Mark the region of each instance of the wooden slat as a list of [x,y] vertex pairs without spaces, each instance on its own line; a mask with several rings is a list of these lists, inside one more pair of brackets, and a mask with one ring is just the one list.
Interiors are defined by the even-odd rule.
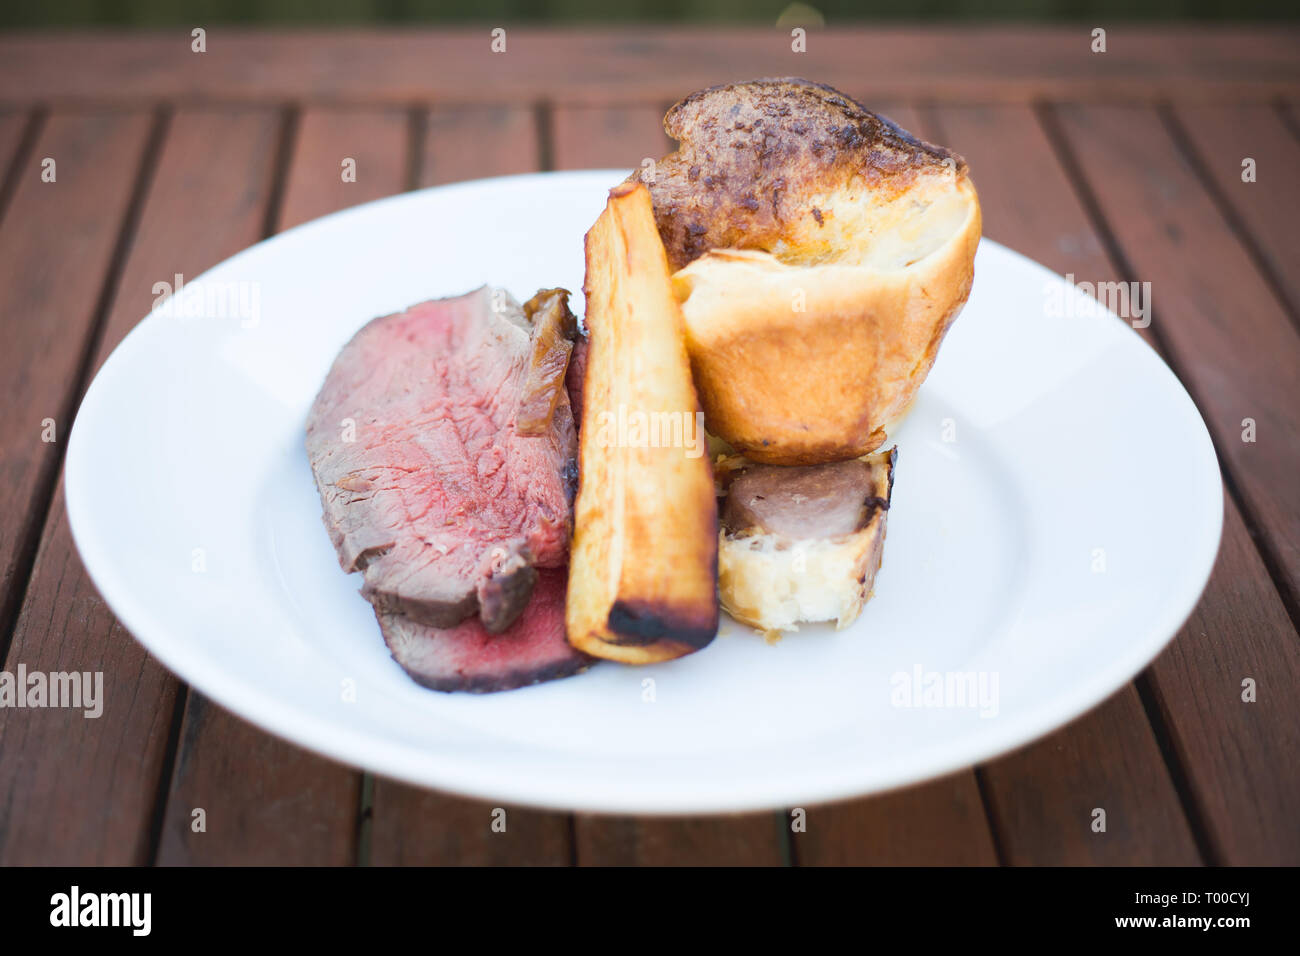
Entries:
[[156,861],[162,865],[344,865],[356,863],[361,775],[309,753],[242,722],[191,689],[188,696]]
[[[77,381],[146,143],[151,118],[145,112],[111,114],[56,114],[49,118],[33,148],[14,173],[17,178],[0,235],[0,312],[6,323],[5,347],[0,353],[0,539],[0,627],[9,626],[31,555],[32,535],[40,529],[60,442],[66,440]],[[55,420],[54,442],[42,441],[45,419]],[[54,182],[41,181],[46,159],[54,161]]]
[[[187,705],[165,818],[159,863],[321,865],[356,862],[362,775],[262,732],[191,692]],[[402,110],[308,109],[301,117],[285,180],[282,208],[275,214],[284,229],[347,206],[399,192],[405,184],[408,122]],[[207,832],[194,832],[190,821],[195,807],[203,807],[207,817]],[[356,180],[343,181],[343,160],[355,160]]]
[[635,818],[579,815],[576,819],[577,861],[579,865],[629,866],[780,866],[786,864],[784,831],[790,823],[782,813],[762,813],[745,815],[684,818]]
[[[1285,119],[1274,104],[1195,105],[1175,104],[1172,113],[1199,156],[1202,173],[1208,177],[1213,189],[1245,230],[1247,241],[1284,299],[1293,319],[1300,315],[1300,230],[1295,227],[1295,211],[1300,208],[1300,181],[1293,173],[1300,165],[1300,144],[1286,125]],[[1242,182],[1242,163],[1247,157],[1256,160],[1256,182]]]
[[[1300,827],[1296,826],[1296,801],[1300,788],[1300,705],[1294,692],[1300,685],[1300,642],[1245,527],[1231,508],[1219,561],[1204,598],[1172,646],[1156,660],[1150,671],[1153,695],[1170,730],[1171,744],[1194,792],[1214,861],[1230,865],[1300,865]],[[1256,681],[1257,702],[1243,702],[1243,680]]]
[[[1199,407],[1247,510],[1293,601],[1300,592],[1300,445],[1296,440],[1296,370],[1300,368],[1300,334],[1168,135],[1154,110],[1144,107],[1066,107],[1059,109],[1061,127],[1134,274],[1125,278],[1152,283],[1155,331]],[[1256,442],[1242,441],[1244,418],[1256,421]]]
[[996,865],[998,861],[985,809],[973,772],[969,770],[937,781],[859,801],[807,809],[806,831],[794,834],[793,853],[798,865],[863,866],[960,866]]
[[[1024,749],[981,768],[1004,863],[1015,865],[1197,865],[1201,860],[1194,836],[1135,688],[1130,684],[1083,718]],[[1097,809],[1105,810],[1105,832],[1094,832],[1092,827]]]
[[[0,864],[138,863],[147,851],[148,824],[174,688],[160,669],[122,633],[81,572],[64,519],[61,499],[57,495],[3,667],[7,671],[103,671],[103,715],[93,720],[69,709],[0,710]],[[25,573],[15,574],[16,551],[30,521],[38,531],[44,521],[43,484],[55,481],[51,468],[57,446],[40,443],[40,418],[57,418],[59,442],[64,441],[93,320],[145,154],[151,118],[141,113],[93,116],[54,114],[46,124],[25,163],[0,235],[0,310],[11,333],[0,356],[0,377],[5,389],[0,428],[4,475],[0,521],[6,588],[11,602],[19,595]],[[56,183],[41,182],[41,159],[56,159]],[[81,636],[91,629],[112,639],[86,643]]]
[[[1198,860],[1195,842],[1155,737],[1132,684],[1095,710],[1054,735],[981,769],[1005,862],[1044,864],[1109,863],[1192,863]],[[1028,107],[944,108],[935,111],[939,138],[966,157],[981,197],[986,234],[1079,281],[1107,281],[1115,277],[1088,219],[1039,122]],[[1107,811],[1109,833],[1097,834],[1090,829],[1092,809],[1099,807]]]
[[[283,230],[338,210],[400,192],[406,185],[409,124],[406,112],[395,109],[349,109],[312,108],[304,111],[299,122],[286,181],[282,207],[277,216],[278,229]],[[345,182],[342,174],[344,159],[355,160],[356,181]]]
[[192,53],[187,30],[116,34],[22,33],[0,38],[0,89],[5,100],[28,102],[73,98],[154,100],[164,98],[386,101],[403,104],[422,100],[495,102],[526,101],[543,96],[565,101],[672,100],[704,86],[757,76],[806,75],[837,86],[874,90],[881,98],[942,98],[1028,102],[1040,98],[1218,99],[1293,95],[1300,78],[1296,28],[1286,25],[1243,27],[1139,26],[1110,22],[1106,54],[1091,53],[1091,24],[1039,27],[1005,25],[845,26],[809,33],[806,52],[793,53],[789,29],[738,26],[724,31],[645,26],[564,31],[508,27],[507,52],[492,54],[488,24],[473,28],[256,31],[209,25],[206,54]]
[[565,104],[554,108],[552,123],[552,154],[555,169],[602,168],[637,169],[645,159],[657,161],[673,149],[673,143],[662,130],[663,109],[653,104],[622,106],[586,106]]
[[55,500],[5,669],[14,674],[21,662],[30,671],[87,671],[103,673],[103,715],[89,720],[79,710],[0,710],[0,865],[136,865],[149,862],[152,817],[178,686],[176,681],[125,632],[87,579],[70,536],[60,491]]
[[[569,816],[470,800],[418,788],[381,777],[373,781],[368,862],[373,865],[471,865],[475,864],[568,865],[572,853]],[[417,152],[420,164],[414,179],[417,186],[439,185],[464,179],[538,170],[541,155],[539,133],[532,109],[522,107],[472,106],[436,108],[423,118],[424,142]],[[505,811],[505,831],[493,830],[494,809]]]
[[[801,865],[988,865],[997,863],[994,841],[973,769],[947,778],[879,796],[822,807],[807,808],[807,832],[794,835],[793,857]],[[891,103],[875,97],[867,97],[870,107],[919,137],[937,139],[939,134],[930,121],[912,106]]]
[[473,801],[408,786],[381,778],[375,780],[369,864],[374,865],[495,865],[540,866],[568,865],[571,856],[570,817],[566,814],[519,809],[486,802]]
[[1028,256],[1062,274],[1074,274],[1079,282],[1112,279],[1114,272],[1067,175],[1055,157],[1049,140],[1029,107],[987,107],[942,107],[929,111],[935,121],[934,134],[966,158],[981,201],[984,235]]
[[[1,855],[6,861],[141,863],[150,857],[155,803],[167,757],[168,738],[178,686],[116,623],[85,576],[70,539],[60,496],[55,502],[8,661],[41,670],[103,670],[106,705],[102,718],[82,721],[63,712],[45,711],[37,721],[9,709],[0,714],[6,726],[0,765],[6,818],[14,821]],[[172,119],[129,256],[119,279],[95,367],[153,304],[152,285],[178,272],[191,276],[257,240],[264,217],[279,122],[273,110],[182,112]],[[87,163],[94,163],[96,192],[108,195],[96,146],[94,139],[84,145]],[[11,735],[8,721],[19,726]]]
[[482,104],[437,106],[427,116],[418,181],[423,186],[441,185],[458,181],[536,171],[539,167],[539,134],[536,111],[528,106]]

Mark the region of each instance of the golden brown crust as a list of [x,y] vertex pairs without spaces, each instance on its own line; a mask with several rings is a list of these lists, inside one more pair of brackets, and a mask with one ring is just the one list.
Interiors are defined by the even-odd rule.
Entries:
[[893,424],[907,411],[934,361],[941,341],[969,294],[981,225],[978,199],[964,160],[948,150],[922,142],[828,87],[797,79],[776,79],[718,87],[688,96],[669,112],[664,127],[681,142],[678,151],[637,174],[648,183],[684,317],[693,375],[711,432],[755,460],[775,464],[808,464],[856,457],[883,445]]
[[[790,466],[854,458],[883,446],[894,424],[906,413],[937,357],[940,344],[968,296],[973,282],[973,261],[981,230],[977,205],[963,230],[927,260],[926,267],[883,276],[861,269],[838,266],[792,269],[772,265],[771,258],[716,250],[699,259],[674,278],[686,291],[683,304],[693,376],[711,430],[755,461]],[[802,297],[803,311],[790,309],[794,296]]]
[[[594,656],[643,665],[679,657],[706,646],[717,632],[717,516],[712,477],[697,416],[699,405],[690,376],[681,312],[674,297],[665,254],[654,224],[649,194],[641,184],[623,184],[612,190],[606,208],[586,236],[586,318],[589,340],[580,441],[580,484],[576,503],[565,626],[571,645]],[[616,425],[634,415],[669,428],[653,441]],[[668,425],[678,422],[676,438]]]
[[780,78],[719,86],[691,94],[669,110],[664,121],[665,131],[680,143],[678,150],[655,165],[652,178],[645,168],[634,174],[650,187],[658,227],[674,272],[712,248],[760,249],[778,254],[776,246],[814,246],[827,221],[817,197],[856,187],[890,194],[908,189],[921,174],[951,170],[964,175],[966,161],[949,150],[923,142],[829,87],[797,78]]

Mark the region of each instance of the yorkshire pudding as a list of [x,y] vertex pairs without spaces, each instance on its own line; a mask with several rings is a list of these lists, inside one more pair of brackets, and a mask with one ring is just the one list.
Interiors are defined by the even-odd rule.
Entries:
[[964,160],[947,149],[924,143],[830,87],[787,77],[711,88],[688,96],[666,113],[664,128],[679,144],[677,151],[633,175],[647,184],[684,318],[693,375],[710,430],[754,461],[775,464],[807,464],[855,458],[880,447],[928,374],[945,333],[969,294],[981,224],[979,203]]

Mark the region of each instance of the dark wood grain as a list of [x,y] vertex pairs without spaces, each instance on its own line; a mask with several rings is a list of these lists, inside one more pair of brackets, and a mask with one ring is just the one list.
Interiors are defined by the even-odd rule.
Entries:
[[[361,775],[262,732],[191,692],[187,704],[164,822],[158,862],[166,864],[266,863],[319,865],[355,863],[361,811]],[[406,179],[408,118],[401,110],[309,109],[299,119],[284,182],[282,209],[272,211],[277,222],[286,228],[348,206],[401,191]],[[192,824],[195,807],[206,812],[207,831],[196,832]],[[356,181],[343,181],[343,160],[355,161]]]
[[[134,111],[125,113],[56,113],[46,121],[36,142],[12,175],[16,178],[0,234],[0,313],[5,319],[5,346],[0,352],[0,572],[0,627],[10,626],[54,480],[59,448],[67,436],[79,377],[129,203],[143,156],[150,127],[150,115]],[[46,160],[53,161],[53,182],[42,181]]]
[[576,861],[580,865],[623,866],[779,866],[787,864],[785,831],[789,824],[784,814],[775,813],[679,818],[640,818],[579,815],[576,819]]
[[[1250,519],[1293,602],[1300,589],[1300,448],[1296,424],[1297,394],[1296,371],[1300,366],[1300,335],[1245,249],[1236,238],[1153,110],[1145,107],[1064,107],[1058,113],[1062,129],[1132,273],[1127,279],[1152,282],[1154,330],[1203,415]],[[1255,421],[1257,441],[1243,442],[1244,419]]]
[[917,97],[1028,102],[1044,98],[1218,99],[1294,95],[1300,76],[1294,53],[1298,31],[1287,25],[1246,27],[1144,26],[1110,22],[1105,54],[1091,52],[1091,24],[1047,27],[999,24],[934,26],[838,26],[808,33],[806,52],[793,52],[790,29],[765,27],[690,28],[646,26],[569,31],[508,27],[506,52],[492,53],[489,24],[471,28],[256,31],[211,26],[206,54],[191,53],[189,28],[129,34],[16,34],[0,38],[0,90],[7,101],[207,99],[296,100],[506,102],[544,97],[563,102],[671,101],[692,90],[717,83],[773,75],[805,75],[850,90],[898,100]]
[[[1230,217],[1285,301],[1293,320],[1300,316],[1300,231],[1295,222],[1296,209],[1300,209],[1300,179],[1293,174],[1300,166],[1300,144],[1275,104],[1248,103],[1225,105],[1174,104],[1172,112],[1178,126],[1197,154],[1200,170],[1217,199],[1226,206]],[[1242,163],[1247,158],[1255,159],[1255,182],[1244,182]]]
[[860,801],[807,808],[806,831],[793,834],[793,854],[800,866],[963,866],[996,865],[998,860],[985,808],[973,772],[968,770],[940,780]]

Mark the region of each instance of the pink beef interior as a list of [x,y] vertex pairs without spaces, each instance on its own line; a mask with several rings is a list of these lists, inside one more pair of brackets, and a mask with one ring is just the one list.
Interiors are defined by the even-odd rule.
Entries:
[[[463,296],[421,303],[404,312],[376,319],[359,331],[337,357],[309,414],[306,444],[323,505],[324,519],[344,570],[363,572],[363,593],[373,604],[387,635],[420,633],[424,643],[440,630],[461,655],[473,652],[502,663],[533,643],[505,640],[531,612],[530,596],[545,570],[566,565],[576,436],[568,394],[560,395],[549,431],[539,436],[517,435],[514,421],[531,354],[530,327],[514,305],[494,309],[492,291],[485,287]],[[500,632],[501,646],[470,642],[467,635]]]

